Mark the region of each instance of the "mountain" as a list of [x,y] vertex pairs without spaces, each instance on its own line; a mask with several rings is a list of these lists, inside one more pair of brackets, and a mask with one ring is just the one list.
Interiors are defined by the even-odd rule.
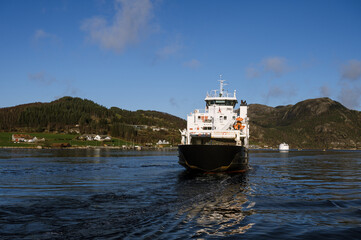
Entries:
[[178,128],[185,128],[186,124],[185,120],[169,114],[155,111],[145,111],[141,110],[135,111],[131,111],[125,110],[115,107],[109,109],[86,99],[68,97],[64,97],[49,103],[33,103],[0,109],[0,131],[35,132],[65,132],[78,131],[81,133],[86,133],[107,134],[127,140],[141,143],[158,141],[159,139],[163,139],[177,143],[180,138]]
[[275,147],[282,142],[286,142],[291,145],[291,148],[317,148],[321,149],[338,148],[356,148],[361,149],[361,112],[348,109],[341,104],[328,98],[318,98],[305,100],[293,105],[273,107],[257,104],[253,104],[249,105],[250,131],[250,139],[251,143],[263,146],[266,145]]
[[[187,126],[185,120],[163,112],[139,110],[131,111],[115,107],[109,109],[86,99],[68,97],[64,97],[49,103],[33,103],[0,109],[0,131],[15,132],[71,132],[75,129],[81,133],[88,133],[107,134],[127,140],[142,143],[155,142],[160,139],[164,139],[173,143],[179,143],[180,139],[179,129],[183,129]],[[310,148],[327,149],[334,148],[361,149],[361,112],[348,109],[341,104],[328,98],[307,99],[294,105],[273,107],[257,104],[250,104],[248,112],[250,120],[250,140],[251,144],[276,147],[282,142],[287,142],[293,148]]]

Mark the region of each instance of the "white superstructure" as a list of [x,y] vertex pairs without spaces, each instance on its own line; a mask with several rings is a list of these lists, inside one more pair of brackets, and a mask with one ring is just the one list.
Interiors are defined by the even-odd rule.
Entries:
[[247,114],[248,107],[245,101],[241,101],[240,109],[235,109],[236,105],[238,102],[236,96],[236,91],[229,93],[223,89],[225,80],[220,79],[220,90],[214,90],[205,97],[206,106],[204,110],[195,109],[193,113],[190,113],[187,117],[187,129],[181,130],[182,140],[181,139],[182,144],[214,144],[214,142],[220,143],[231,144],[248,147],[249,131],[249,120]]

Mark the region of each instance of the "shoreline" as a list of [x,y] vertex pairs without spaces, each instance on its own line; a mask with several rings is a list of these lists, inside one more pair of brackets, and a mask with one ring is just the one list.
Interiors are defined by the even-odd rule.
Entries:
[[[83,146],[61,147],[53,147],[33,146],[0,146],[0,149],[28,149],[45,150],[49,150],[49,149],[53,150],[80,149],[103,149],[107,150],[112,149],[123,150],[128,151],[126,150],[145,151],[176,151],[178,148],[178,146],[174,147],[165,147],[161,148],[153,147],[143,147],[139,148],[133,147],[125,148],[118,146]],[[361,149],[351,148],[343,148],[323,149],[314,148],[316,149],[310,149],[304,148],[306,149],[290,149],[289,151],[285,151],[285,153],[289,152],[300,151],[321,151],[325,152],[330,151],[361,151]],[[273,148],[275,149],[267,148],[249,148],[249,151],[279,151],[279,149]]]
[[58,150],[60,149],[64,150],[69,149],[75,150],[73,149],[108,149],[127,150],[145,151],[150,150],[157,150],[155,151],[164,150],[170,151],[173,150],[177,150],[177,147],[165,147],[161,148],[151,147],[143,147],[139,148],[133,147],[125,148],[117,146],[82,146],[62,147],[56,147],[28,146],[0,146],[0,149],[28,149],[45,150],[54,149]]

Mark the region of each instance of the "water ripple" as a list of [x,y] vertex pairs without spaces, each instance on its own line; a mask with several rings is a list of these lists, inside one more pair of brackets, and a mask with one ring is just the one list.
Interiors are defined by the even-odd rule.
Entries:
[[361,233],[361,171],[361,152],[325,152],[309,151],[282,153],[274,151],[260,151],[250,153],[251,169],[245,174],[189,174],[179,166],[176,152],[136,152],[92,150],[0,150],[0,239],[190,239],[322,239],[358,239]]

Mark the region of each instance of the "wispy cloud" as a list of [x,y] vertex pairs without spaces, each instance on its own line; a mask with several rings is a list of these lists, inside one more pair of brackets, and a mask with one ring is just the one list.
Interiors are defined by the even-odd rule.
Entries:
[[246,77],[249,79],[253,79],[258,78],[262,75],[261,71],[254,67],[249,67],[247,68],[246,69]]
[[176,40],[176,41],[158,50],[156,53],[158,59],[165,59],[171,56],[175,55],[181,50],[183,46],[182,45],[179,41],[180,40]]
[[36,82],[40,84],[46,85],[50,85],[55,82],[56,82],[56,79],[53,77],[49,75],[42,71],[40,72],[32,73],[28,73],[28,79],[32,81]]
[[180,38],[178,35],[175,39],[163,47],[159,49],[155,52],[154,58],[151,64],[154,65],[158,63],[160,61],[165,60],[172,57],[178,56],[183,47],[182,42],[181,44]]
[[144,32],[146,32],[153,14],[153,7],[150,0],[115,0],[115,14],[112,21],[109,24],[104,17],[94,17],[84,20],[80,28],[88,34],[87,38],[92,42],[100,45],[100,48],[112,50],[118,53],[122,52],[128,45],[136,43]]
[[266,74],[271,74],[275,77],[279,78],[291,69],[287,62],[288,62],[286,58],[277,56],[273,57],[270,57],[262,59],[259,63],[253,64],[246,68],[246,77],[250,79],[258,78]]
[[355,60],[351,60],[346,64],[342,65],[341,72],[341,78],[344,79],[354,81],[360,79],[361,79],[361,61]]
[[269,88],[267,93],[264,96],[266,104],[267,103],[268,103],[270,99],[281,99],[285,100],[285,103],[290,101],[292,97],[293,97],[298,94],[297,93],[295,89],[291,88],[282,88],[278,86],[273,86]]
[[320,93],[321,97],[330,97],[331,93],[330,95],[330,88],[328,86],[324,85],[320,87]]
[[78,95],[79,89],[73,86],[73,85],[69,80],[67,83],[66,81],[65,87],[65,91],[64,89],[63,95],[75,96]]
[[338,96],[339,101],[347,107],[353,109],[361,109],[361,80],[361,65],[361,60],[357,60],[353,59],[354,60],[350,60],[345,64],[341,65],[340,72],[340,79],[339,83],[340,85],[339,89],[341,89]]
[[74,88],[73,81],[68,80],[62,81],[57,80],[57,79],[44,71],[39,71],[41,72],[32,73],[28,73],[28,78],[29,80],[43,86],[49,87],[47,86],[55,85],[55,86],[59,85],[59,89],[63,89],[62,96],[66,95],[73,96],[77,95],[79,91],[75,86]]
[[262,66],[263,66],[265,71],[273,73],[276,77],[279,77],[289,70],[289,68],[287,64],[287,60],[285,58],[281,57],[269,57],[271,58],[266,58],[262,60]]
[[175,98],[173,98],[173,97],[169,99],[169,102],[172,107],[180,108],[179,107],[179,106]]
[[38,29],[34,32],[33,37],[33,41],[37,43],[43,40],[49,40],[55,43],[56,43],[60,42],[60,38],[54,34],[50,33],[47,32],[42,29]]
[[360,101],[361,103],[361,88],[359,87],[350,87],[344,86],[341,90],[339,97],[340,102],[347,107],[353,109],[359,109],[361,106]]
[[275,87],[271,87],[268,91],[267,95],[265,95],[269,98],[270,97],[280,97],[284,95],[285,95],[286,91],[280,88],[281,87],[273,86]]
[[183,65],[184,66],[192,69],[196,69],[200,67],[201,65],[201,64],[198,60],[194,59],[192,59],[192,60],[184,62]]

